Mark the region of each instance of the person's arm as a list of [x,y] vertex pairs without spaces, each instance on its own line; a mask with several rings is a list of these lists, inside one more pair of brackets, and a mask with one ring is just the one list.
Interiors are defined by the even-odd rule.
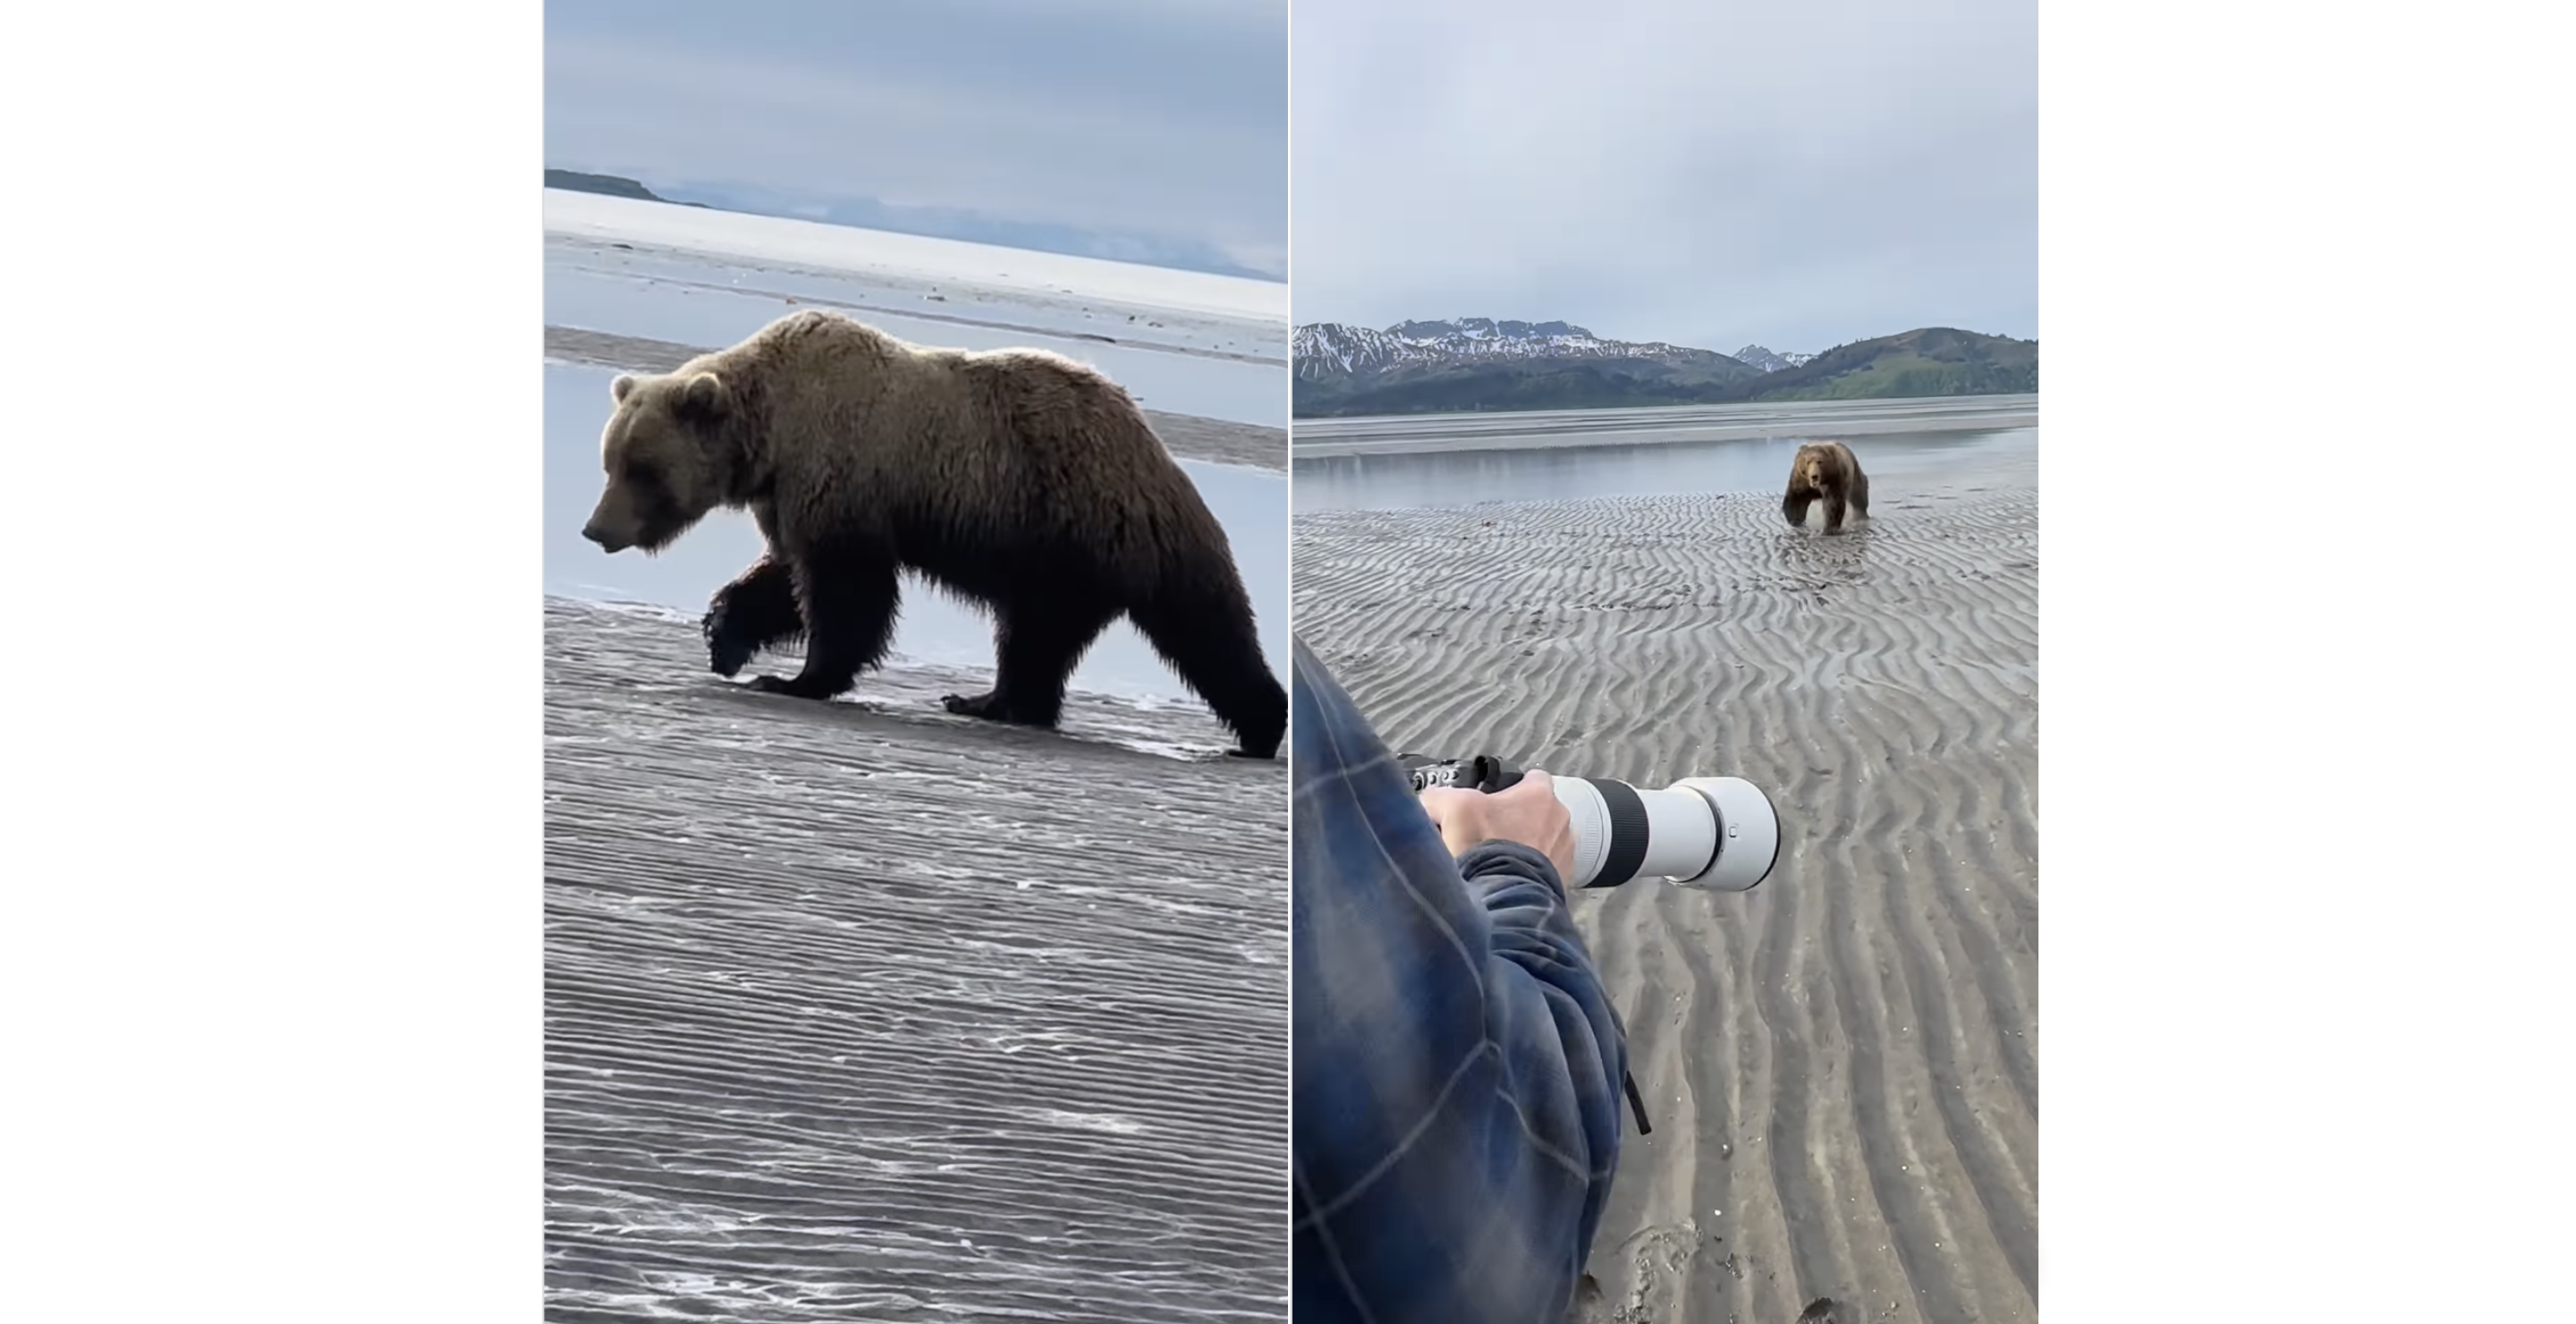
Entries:
[[1489,841],[1453,858],[1387,749],[1302,644],[1295,651],[1293,895],[1294,1099],[1293,1173],[1294,1305],[1299,1319],[1359,1318],[1358,1303],[1375,1320],[1560,1321],[1576,1286],[1616,1168],[1625,1049],[1618,1023],[1545,855],[1526,846]]

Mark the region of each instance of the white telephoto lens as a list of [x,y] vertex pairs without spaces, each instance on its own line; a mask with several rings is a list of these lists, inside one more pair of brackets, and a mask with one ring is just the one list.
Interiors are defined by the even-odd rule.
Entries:
[[1777,861],[1780,824],[1766,793],[1748,780],[1733,777],[1685,778],[1661,790],[1639,790],[1620,781],[1559,775],[1550,778],[1554,793],[1569,814],[1574,842],[1573,875],[1563,880],[1569,891],[1594,886],[1615,887],[1640,878],[1662,878],[1679,887],[1730,892],[1748,891],[1766,880]]

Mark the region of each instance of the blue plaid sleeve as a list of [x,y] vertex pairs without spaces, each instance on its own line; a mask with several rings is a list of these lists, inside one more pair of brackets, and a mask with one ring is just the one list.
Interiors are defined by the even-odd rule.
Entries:
[[1318,661],[1298,642],[1293,657],[1293,1318],[1311,1321],[1560,1322],[1578,1281],[1616,1169],[1626,1048],[1615,1014],[1544,855],[1520,844],[1485,843],[1454,860],[1425,815],[1396,760]]

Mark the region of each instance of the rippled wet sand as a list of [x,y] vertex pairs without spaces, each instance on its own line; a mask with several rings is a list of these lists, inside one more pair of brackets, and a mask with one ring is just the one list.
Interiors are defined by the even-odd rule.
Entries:
[[1073,696],[1062,736],[1011,730],[945,715],[936,698],[987,675],[906,669],[863,678],[857,700],[824,705],[748,694],[706,673],[695,628],[653,615],[550,599],[546,607],[546,1292],[548,1318],[765,1321],[1032,1318],[1105,1322],[1283,1317],[1286,1286],[1286,764],[1225,758],[1226,733],[1201,707]]

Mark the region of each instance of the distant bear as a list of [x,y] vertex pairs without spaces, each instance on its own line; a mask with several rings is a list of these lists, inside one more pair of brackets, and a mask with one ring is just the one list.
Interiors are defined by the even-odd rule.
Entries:
[[1795,454],[1782,509],[1792,527],[1803,527],[1811,503],[1821,497],[1825,503],[1825,534],[1841,533],[1847,505],[1852,514],[1868,518],[1869,482],[1851,451],[1839,440],[1803,444]]
[[768,546],[764,557],[714,596],[702,623],[713,671],[731,677],[760,650],[803,637],[806,662],[794,679],[756,676],[753,689],[828,700],[885,658],[899,605],[899,572],[908,569],[995,612],[998,667],[990,692],[943,699],[950,712],[1043,728],[1056,726],[1070,674],[1095,639],[1123,613],[1237,737],[1241,756],[1274,758],[1287,726],[1287,696],[1261,653],[1252,607],[1221,526],[1124,389],[1079,362],[1037,349],[972,352],[916,346],[839,314],[808,309],[781,318],[733,347],[699,356],[666,375],[619,375],[601,447],[608,486],[583,534],[612,554],[631,547],[658,553],[717,507],[751,510]]

